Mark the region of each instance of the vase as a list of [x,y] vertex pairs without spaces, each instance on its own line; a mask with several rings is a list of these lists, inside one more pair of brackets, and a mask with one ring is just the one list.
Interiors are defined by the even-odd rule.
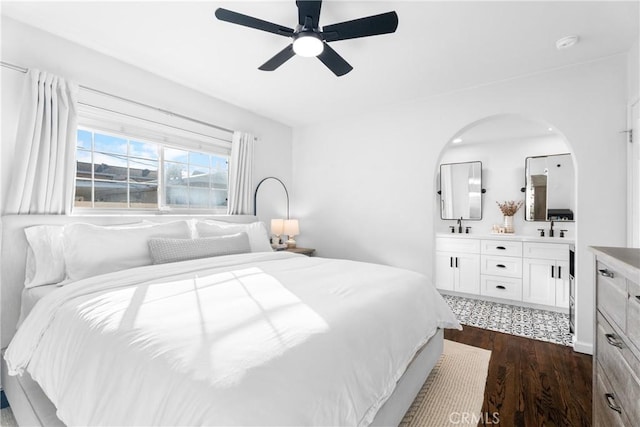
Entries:
[[513,216],[509,216],[505,215],[504,218],[504,224],[503,224],[505,231],[505,233],[514,233],[513,222]]

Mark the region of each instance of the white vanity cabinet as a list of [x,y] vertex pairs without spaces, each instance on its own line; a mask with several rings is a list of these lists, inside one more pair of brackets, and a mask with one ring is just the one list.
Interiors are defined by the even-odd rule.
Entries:
[[518,301],[522,300],[522,242],[518,241],[494,240],[481,240],[481,295]]
[[534,306],[545,306],[545,308],[556,308],[562,311],[569,309],[569,243],[537,241],[530,237],[502,236],[496,235],[472,237],[468,235],[458,234],[450,236],[441,235],[436,238],[435,286],[445,292],[461,293],[482,298],[504,300],[511,303],[524,303]]
[[526,302],[564,308],[569,308],[569,244],[524,242],[523,247],[523,289],[522,300]]
[[473,239],[436,238],[436,264],[435,285],[439,289],[472,294],[479,294],[480,290],[480,254],[479,240]]

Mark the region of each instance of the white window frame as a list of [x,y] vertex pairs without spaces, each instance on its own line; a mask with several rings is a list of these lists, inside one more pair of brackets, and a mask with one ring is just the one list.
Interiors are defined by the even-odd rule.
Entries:
[[[227,213],[227,208],[203,208],[173,207],[165,205],[166,199],[164,169],[164,148],[170,148],[182,150],[206,153],[226,158],[229,166],[231,150],[231,142],[232,134],[222,135],[212,135],[200,129],[196,130],[190,130],[187,125],[183,128],[175,125],[132,116],[114,111],[87,107],[79,109],[78,130],[103,133],[117,137],[141,141],[159,145],[158,162],[158,204],[156,208],[134,208],[72,207],[72,214],[81,215],[142,215],[166,214],[185,215],[218,215]],[[74,173],[74,193],[76,185],[76,178]],[[92,183],[94,182],[92,170]]]

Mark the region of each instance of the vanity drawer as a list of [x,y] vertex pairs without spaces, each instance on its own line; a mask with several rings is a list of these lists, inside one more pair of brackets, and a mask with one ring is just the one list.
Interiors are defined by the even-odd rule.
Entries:
[[523,242],[523,257],[529,258],[550,259],[561,261],[569,261],[569,245],[561,243],[549,243],[527,242]]
[[639,284],[627,279],[628,294],[627,311],[627,317],[626,332],[629,339],[636,348],[640,355],[640,284]]
[[509,277],[522,278],[522,258],[488,255],[481,255],[481,273],[484,274]]
[[464,238],[450,238],[440,237],[436,239],[436,251],[450,252],[475,253],[480,253],[480,240],[476,239]]
[[640,392],[640,362],[631,351],[623,340],[615,331],[602,315],[598,314],[598,321],[596,335],[597,359],[610,383],[619,405],[624,409],[632,425],[640,426]]
[[522,257],[522,242],[507,241],[499,240],[481,240],[481,253],[491,255],[501,255],[518,257]]
[[522,299],[522,280],[518,278],[483,275],[481,277],[481,295],[507,299],[521,301]]
[[595,365],[595,371],[593,395],[593,426],[620,427],[626,427],[631,425],[626,416],[623,412],[618,401],[618,394],[613,388],[607,379],[600,364],[594,361]]
[[604,313],[606,317],[615,323],[622,331],[626,331],[626,312],[627,298],[626,279],[616,271],[600,261],[597,261],[597,306],[600,311]]

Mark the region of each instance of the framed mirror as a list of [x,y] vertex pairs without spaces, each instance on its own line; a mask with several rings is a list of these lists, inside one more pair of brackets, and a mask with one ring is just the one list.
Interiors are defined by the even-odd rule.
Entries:
[[440,165],[440,188],[441,218],[445,219],[482,220],[482,164],[479,160],[474,162],[454,163]]
[[575,179],[573,162],[570,154],[545,155],[525,158],[525,221],[575,221]]

